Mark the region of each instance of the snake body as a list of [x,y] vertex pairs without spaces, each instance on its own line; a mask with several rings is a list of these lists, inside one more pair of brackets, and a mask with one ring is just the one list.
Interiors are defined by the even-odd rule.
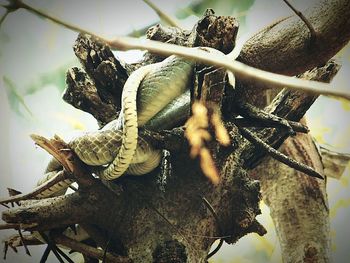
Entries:
[[[146,174],[154,169],[159,165],[161,158],[160,151],[151,147],[147,141],[138,136],[138,127],[144,127],[154,131],[172,128],[187,117],[189,112],[190,96],[188,89],[191,83],[194,62],[175,56],[171,56],[161,62],[142,67],[131,74],[124,86],[122,97],[122,110],[118,119],[110,122],[101,130],[84,134],[70,141],[69,146],[84,163],[94,167],[97,174],[104,180],[111,180],[119,177],[125,172],[134,175]],[[42,198],[64,194],[68,187],[75,181],[63,177],[59,177],[57,172],[63,168],[54,158],[47,167],[45,177],[38,182],[38,186],[32,192],[22,196],[14,196],[1,200],[0,203],[7,203],[13,201],[18,201],[28,198]],[[178,114],[179,108],[182,114]]]
[[[175,100],[183,94],[188,89],[192,76],[193,62],[175,56],[171,56],[161,62],[142,67],[131,74],[124,86],[122,97],[122,108],[121,113],[118,119],[106,125],[102,130],[79,137],[71,142],[70,146],[82,161],[90,165],[100,166],[108,164],[108,166],[98,170],[97,174],[103,179],[108,180],[116,179],[126,171],[131,174],[137,175],[147,173],[157,167],[160,161],[161,156],[159,151],[154,149],[144,140],[138,137],[138,127],[152,128],[153,130],[170,128],[172,122],[169,120],[158,127],[159,122],[155,116],[159,114],[160,119],[164,120],[165,113],[170,111],[167,105],[174,106],[171,102]],[[146,125],[150,120],[150,126]]]

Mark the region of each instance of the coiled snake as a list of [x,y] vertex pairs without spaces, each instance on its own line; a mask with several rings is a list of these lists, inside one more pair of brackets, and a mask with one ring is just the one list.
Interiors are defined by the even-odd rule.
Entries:
[[[160,151],[152,147],[143,139],[138,136],[138,127],[144,127],[155,131],[173,127],[188,116],[190,100],[189,89],[193,70],[194,62],[175,56],[170,56],[161,62],[141,67],[130,75],[124,86],[122,97],[122,108],[119,118],[109,123],[99,131],[87,133],[70,141],[69,146],[83,162],[93,167],[94,172],[103,180],[114,180],[126,172],[133,175],[141,175],[150,172],[159,165],[161,157]],[[66,190],[74,181],[65,177],[60,164],[57,160],[52,159],[46,168],[45,175],[38,183],[36,188],[31,193],[0,199],[0,204],[35,198],[44,198],[64,194]]]
[[[145,141],[141,138],[138,138],[138,127],[144,127],[151,128],[156,130],[157,116],[162,116],[162,111],[168,111],[167,105],[186,91],[189,86],[192,76],[193,63],[187,60],[175,56],[171,56],[161,62],[145,66],[140,68],[131,74],[124,86],[122,97],[122,109],[118,119],[109,123],[100,131],[84,135],[77,138],[69,143],[70,146],[82,161],[89,165],[100,167],[96,171],[100,178],[107,180],[112,180],[117,178],[126,172],[130,174],[137,175],[144,174],[149,172],[159,165],[161,156],[159,150],[155,150]],[[108,164],[108,166],[101,168],[100,166]],[[165,124],[160,128],[167,128]],[[150,126],[146,125],[150,120]]]

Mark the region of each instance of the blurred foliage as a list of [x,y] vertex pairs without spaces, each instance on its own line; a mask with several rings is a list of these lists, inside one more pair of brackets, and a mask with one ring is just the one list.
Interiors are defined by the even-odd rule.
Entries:
[[344,111],[350,111],[350,102],[347,100],[339,98],[338,100],[341,102],[342,107]]
[[335,205],[334,204],[330,210],[330,218],[333,219],[334,219],[334,218],[337,214],[338,210],[342,208],[348,208],[350,205],[350,198],[348,199],[341,199],[336,202]]
[[23,117],[24,117],[24,115],[22,111],[20,106],[32,117],[34,116],[33,115],[28,106],[27,106],[23,97],[24,96],[19,93],[18,89],[12,80],[11,81],[8,77],[4,76],[3,78],[4,86],[6,90],[8,100],[11,108],[14,112]]
[[255,0],[247,0],[243,1],[237,0],[226,1],[206,0],[200,0],[198,1],[194,1],[186,7],[178,10],[176,16],[180,19],[184,19],[192,15],[194,15],[198,17],[202,16],[209,7],[214,10],[216,14],[223,15],[232,15],[239,19],[240,23],[245,23],[245,14],[254,3]]
[[[72,63],[68,63],[54,70],[43,73],[36,76],[27,86],[21,87],[17,87],[14,81],[9,78],[10,77],[3,76],[4,85],[6,90],[7,96],[11,109],[18,115],[22,117],[26,117],[21,109],[21,107],[32,117],[34,117],[29,107],[25,101],[25,96],[34,94],[49,86],[52,86],[56,88],[62,93],[65,88],[65,75],[68,68],[72,66]],[[82,125],[76,125],[80,127]]]
[[57,113],[55,116],[55,118],[63,122],[68,124],[73,130],[85,130],[86,128],[86,127],[83,122],[82,122],[78,119],[67,114],[61,113]]
[[72,63],[68,63],[68,64],[63,65],[52,71],[46,72],[39,75],[26,87],[24,87],[24,93],[25,95],[29,95],[34,93],[40,90],[49,85],[53,85],[54,86],[62,93],[65,88],[65,84],[66,86],[65,79],[66,73],[68,68],[72,67]]

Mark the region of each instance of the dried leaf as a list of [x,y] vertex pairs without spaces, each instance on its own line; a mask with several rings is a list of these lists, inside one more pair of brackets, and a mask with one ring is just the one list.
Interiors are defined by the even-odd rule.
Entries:
[[221,145],[228,146],[230,143],[230,138],[228,133],[222,122],[219,114],[217,113],[213,113],[211,120],[213,127],[214,125],[215,130],[215,134],[217,139]]
[[206,148],[202,148],[200,151],[200,165],[203,172],[211,181],[214,185],[217,185],[219,183],[220,179],[219,174],[216,167],[214,162],[208,149]]

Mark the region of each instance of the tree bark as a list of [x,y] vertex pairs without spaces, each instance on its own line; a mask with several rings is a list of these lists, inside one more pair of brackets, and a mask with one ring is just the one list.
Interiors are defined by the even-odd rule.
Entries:
[[[207,180],[199,166],[199,159],[188,159],[188,152],[172,151],[170,161],[172,166],[171,175],[167,180],[164,192],[159,186],[160,168],[142,177],[133,177],[125,176],[110,184],[109,188],[97,181],[90,187],[84,187],[75,194],[27,203],[26,206],[5,211],[1,217],[9,223],[24,223],[32,230],[46,230],[52,227],[53,220],[57,215],[57,226],[76,223],[93,225],[110,240],[110,250],[135,262],[206,262],[209,249],[216,239],[222,239],[229,243],[233,243],[246,234],[253,232],[263,235],[266,230],[254,219],[259,213],[260,189],[259,182],[249,177],[246,171],[255,167],[263,156],[259,154],[260,149],[242,138],[236,126],[226,122],[231,138],[231,145],[226,148],[212,141],[208,145],[220,173],[220,183],[216,186]],[[304,27],[297,17],[290,18],[262,31],[246,43],[238,60],[257,67],[293,75],[325,62],[347,43],[350,37],[348,1],[334,1],[329,4],[325,3],[307,13],[318,32],[316,43],[309,43],[307,30],[300,30]],[[113,57],[108,47],[87,41],[80,37],[75,48],[87,74],[84,79],[90,78],[88,93],[75,77],[67,81],[68,86],[64,99],[80,109],[88,111],[93,114],[102,125],[117,115],[118,104],[123,82],[131,71],[142,65],[163,59],[150,53],[137,65],[125,65]],[[195,27],[192,32],[180,32],[176,30],[166,30],[159,27],[147,36],[162,41],[171,40],[175,43],[190,46],[204,45],[217,48],[227,53],[235,46],[227,37],[222,37],[222,31],[227,36],[235,36],[237,32],[233,18],[217,17],[209,12]],[[281,117],[298,121],[313,103],[314,97],[295,92],[282,91],[268,110],[278,112]],[[254,132],[276,148],[289,136],[280,128],[269,129],[255,128]],[[237,93],[240,100],[245,100],[259,106],[266,104],[265,96],[251,96],[253,90],[259,95],[259,86],[251,87],[252,83],[242,82]],[[312,184],[311,190],[318,194],[315,203],[318,207],[323,197],[323,206],[327,202],[317,189],[324,187],[316,183]],[[309,242],[304,254],[309,261],[314,259],[316,244]],[[276,207],[276,222],[280,222],[278,232],[284,245],[291,241],[283,238],[285,231],[281,225],[285,221],[277,219],[279,211]],[[187,145],[182,135],[171,138],[179,145]],[[326,249],[317,251],[318,258],[328,258]],[[264,193],[268,193],[268,186],[262,181]],[[304,202],[302,207],[296,206],[301,214],[306,206]],[[281,46],[284,53],[277,56],[271,54],[277,54]],[[290,68],[284,65],[289,65],[291,56],[294,62]],[[81,214],[73,209],[82,206]],[[280,201],[276,199],[269,199],[270,204]],[[79,50],[81,42],[88,45]],[[313,163],[316,169],[319,165],[316,159]],[[60,205],[66,199],[67,207]],[[202,85],[210,89],[212,85]],[[346,25],[343,30],[337,27]],[[210,208],[204,200],[210,202]],[[75,165],[83,165],[75,161]],[[228,97],[226,104],[231,101]],[[308,189],[302,186],[301,190]],[[217,98],[221,96],[219,91]],[[327,224],[321,226],[327,228]]]

